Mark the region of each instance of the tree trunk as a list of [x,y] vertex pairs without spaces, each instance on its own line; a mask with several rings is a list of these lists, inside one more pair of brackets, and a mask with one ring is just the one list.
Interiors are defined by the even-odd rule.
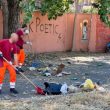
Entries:
[[19,26],[19,22],[20,18],[19,20],[20,16],[20,7],[19,6],[20,0],[7,0],[8,4],[9,15],[8,24],[8,35],[10,36],[11,33],[16,32],[16,31]]
[[1,0],[2,9],[3,17],[3,38],[7,38],[8,36],[8,9],[7,0]]
[[73,52],[75,48],[74,45],[75,47],[74,42],[75,38],[76,26],[77,25],[76,22],[78,10],[78,6],[79,0],[76,0],[75,3],[75,14],[74,19],[73,32],[72,42],[73,42],[72,46],[72,50]]

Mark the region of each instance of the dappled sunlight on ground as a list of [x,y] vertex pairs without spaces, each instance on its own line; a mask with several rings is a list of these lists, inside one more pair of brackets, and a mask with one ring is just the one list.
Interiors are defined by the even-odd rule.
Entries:
[[[83,92],[79,93],[68,94],[67,96],[61,96],[63,95],[57,96],[40,96],[35,94],[35,91],[33,87],[23,78],[19,75],[17,75],[17,83],[16,88],[19,92],[19,94],[17,97],[13,97],[9,95],[9,83],[8,85],[9,74],[6,75],[5,82],[3,89],[3,93],[0,97],[2,101],[0,103],[0,109],[4,108],[7,110],[36,110],[36,108],[39,110],[110,110],[110,91],[109,93],[110,87],[110,56],[109,54],[105,54],[99,53],[98,54],[94,53],[95,54],[87,53],[75,53],[71,52],[65,53],[60,52],[58,53],[53,53],[39,54],[35,57],[36,56],[32,57],[31,55],[27,57],[26,64],[24,68],[25,72],[24,74],[29,78],[37,85],[38,85],[43,88],[44,88],[43,84],[45,81],[50,82],[61,83],[61,84],[65,82],[69,85],[73,84],[74,85],[77,83],[83,83],[86,79],[90,78],[94,82],[100,81],[101,85],[108,90],[108,92],[103,94],[99,93],[95,91],[87,93]],[[29,66],[34,62],[39,62],[39,61],[43,63],[43,67],[44,69],[48,67],[51,71],[50,71],[51,73],[54,68],[57,68],[59,64],[63,63],[66,67],[62,70],[72,74],[68,75],[65,75],[61,77],[51,76],[47,77],[43,75],[43,72],[39,72],[38,70],[39,68],[34,69],[36,70],[31,71],[29,70]]]

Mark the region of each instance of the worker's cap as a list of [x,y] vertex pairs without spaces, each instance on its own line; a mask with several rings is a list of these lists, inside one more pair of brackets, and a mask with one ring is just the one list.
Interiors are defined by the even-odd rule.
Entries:
[[25,35],[23,34],[25,33],[21,30],[19,30],[15,33],[19,36]]

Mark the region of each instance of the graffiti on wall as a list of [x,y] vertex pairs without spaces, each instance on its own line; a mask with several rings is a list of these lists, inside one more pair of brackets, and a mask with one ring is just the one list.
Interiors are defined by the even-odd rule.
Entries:
[[[50,23],[46,23],[44,24],[42,23],[40,18],[38,17],[37,16],[35,23],[32,21],[29,26],[30,32],[35,32],[33,31],[38,32],[39,32],[39,31],[43,33],[57,34],[58,34],[58,30],[57,30],[59,25],[54,24]],[[36,29],[31,28],[33,27],[31,26],[36,25]]]
[[[62,39],[63,36],[64,38],[64,34],[61,33],[63,32],[59,32],[59,25],[58,24],[54,24],[53,22],[53,24],[48,22],[49,23],[42,23],[41,19],[38,17],[36,17],[35,21],[33,21],[29,24],[29,28],[30,32],[33,32],[31,33],[36,32],[37,33],[38,32],[48,34],[52,34],[57,36],[59,38],[57,39]],[[33,28],[33,25],[35,25],[35,28]]]

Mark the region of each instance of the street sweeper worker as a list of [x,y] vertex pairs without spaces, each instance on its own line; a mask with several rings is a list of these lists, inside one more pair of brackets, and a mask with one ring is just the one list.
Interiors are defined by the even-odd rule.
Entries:
[[[10,38],[8,39],[6,39],[0,40],[0,95],[2,92],[2,87],[5,74],[7,68],[8,72],[9,70],[10,78],[10,92],[14,94],[17,94],[18,93],[16,89],[15,90],[16,76],[16,72],[14,68],[10,65],[11,63],[12,65],[12,58],[11,56],[13,53],[14,57],[14,63],[15,61],[14,65],[17,69],[18,65],[18,63],[17,54],[18,50],[16,44],[16,43],[18,40],[18,35],[16,33],[12,33]],[[4,57],[8,61],[10,62],[10,64],[5,61],[3,58]]]
[[25,52],[23,48],[23,45],[26,44],[32,45],[32,43],[30,42],[25,42],[24,37],[25,39],[25,35],[26,37],[29,33],[28,28],[27,30],[27,25],[24,24],[21,29],[20,27],[16,32],[16,33],[18,36],[18,40],[16,44],[20,50],[18,55],[18,59],[19,65],[23,66],[22,65],[24,64],[25,58]]

